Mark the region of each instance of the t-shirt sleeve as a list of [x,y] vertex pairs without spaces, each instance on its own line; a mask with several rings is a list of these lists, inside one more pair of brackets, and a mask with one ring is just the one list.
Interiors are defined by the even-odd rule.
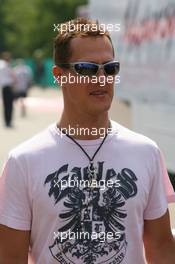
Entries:
[[168,206],[168,202],[165,185],[165,180],[167,176],[168,178],[167,172],[164,161],[163,161],[161,152],[160,151],[158,147],[155,150],[155,154],[153,155],[152,166],[152,177],[151,188],[149,194],[148,202],[146,207],[144,211],[144,219],[148,219],[149,220],[159,218],[165,214],[167,210]]
[[11,228],[22,230],[30,230],[31,224],[31,208],[28,190],[27,185],[27,176],[24,167],[19,163],[18,159],[13,156],[14,155],[9,155],[8,159],[4,166],[2,174],[0,178],[0,223]]

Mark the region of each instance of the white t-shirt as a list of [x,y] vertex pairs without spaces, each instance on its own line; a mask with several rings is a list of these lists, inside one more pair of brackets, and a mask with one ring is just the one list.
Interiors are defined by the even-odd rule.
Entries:
[[13,74],[12,69],[9,64],[10,63],[5,62],[7,61],[1,60],[0,61],[0,88],[4,87],[2,86],[6,86],[10,85],[11,86],[14,82],[14,78]]
[[15,92],[26,92],[28,89],[31,83],[32,79],[32,73],[30,67],[26,65],[17,65],[14,69],[13,68],[16,79]]
[[[112,121],[112,134],[108,135],[104,143],[94,159],[94,165],[96,169],[96,182],[91,183],[90,188],[82,182],[88,179],[88,159],[81,149],[70,139],[66,136],[62,136],[54,123],[47,129],[11,151],[8,161],[4,167],[3,174],[0,180],[0,223],[12,228],[22,230],[31,230],[31,253],[36,264],[73,263],[98,264],[102,263],[107,264],[145,264],[142,238],[144,219],[155,219],[165,215],[167,208],[167,200],[163,180],[163,175],[166,171],[158,148],[155,142],[146,137],[131,131]],[[93,156],[103,138],[94,140],[77,140],[89,155]]]

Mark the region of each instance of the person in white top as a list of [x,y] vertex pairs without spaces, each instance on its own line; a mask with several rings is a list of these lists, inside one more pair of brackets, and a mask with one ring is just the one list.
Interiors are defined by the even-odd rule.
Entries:
[[[4,263],[23,264],[27,263],[29,246],[32,262],[38,264],[74,263],[95,264],[99,263],[110,264],[146,264],[175,264],[175,243],[171,232],[165,182],[170,184],[162,155],[156,143],[150,139],[132,131],[111,120],[108,113],[113,98],[115,78],[119,72],[120,64],[114,58],[114,52],[111,39],[108,32],[102,32],[99,24],[95,21],[80,18],[64,24],[55,40],[53,73],[57,81],[62,84],[64,107],[61,118],[42,132],[12,150],[4,167],[0,182],[0,261]],[[101,85],[101,79],[105,80],[105,85]],[[71,76],[71,82],[65,82]]]
[[13,89],[15,81],[15,78],[13,74],[12,68],[10,65],[11,56],[10,53],[6,52],[5,51],[2,55],[2,60],[0,60],[0,85],[2,92],[3,107],[4,117],[4,122],[6,126],[7,127],[11,127],[12,125],[13,110],[14,90]]
[[32,72],[30,67],[26,65],[25,64],[23,59],[17,59],[16,61],[16,65],[13,69],[16,78],[15,91],[15,95],[14,93],[15,99],[20,99],[21,109],[21,114],[22,116],[26,116],[26,109],[25,98],[27,97],[28,91],[32,83]]

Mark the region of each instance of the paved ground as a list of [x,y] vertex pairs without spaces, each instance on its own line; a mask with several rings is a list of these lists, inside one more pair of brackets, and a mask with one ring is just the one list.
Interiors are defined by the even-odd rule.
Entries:
[[53,89],[42,90],[34,87],[31,91],[28,98],[26,99],[27,111],[27,117],[21,117],[20,109],[20,105],[18,101],[15,105],[14,118],[14,129],[5,128],[3,125],[2,114],[2,104],[0,104],[0,112],[1,110],[0,119],[0,141],[1,145],[0,150],[0,168],[2,168],[2,165],[10,149],[29,138],[36,133],[47,127],[48,125],[56,120],[60,114],[63,106],[62,98],[60,95],[60,91]]
[[[20,143],[29,138],[38,132],[45,128],[51,123],[55,122],[59,117],[61,113],[63,106],[63,102],[60,90],[52,89],[47,89],[43,90],[36,87],[32,88],[28,98],[26,102],[27,106],[27,115],[25,118],[21,117],[20,110],[20,106],[19,102],[15,104],[14,124],[14,128],[10,129],[4,128],[3,124],[2,115],[2,105],[0,101],[0,169],[1,171],[4,162],[10,149],[11,149]],[[132,127],[132,123],[131,108],[126,104],[119,101],[115,99],[112,106],[111,113],[111,117],[115,120],[124,125],[130,128]],[[170,205],[171,220],[172,226],[175,229],[175,204]]]

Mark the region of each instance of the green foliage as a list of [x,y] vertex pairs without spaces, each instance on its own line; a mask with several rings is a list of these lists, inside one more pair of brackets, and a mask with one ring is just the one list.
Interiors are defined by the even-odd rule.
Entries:
[[61,23],[76,17],[76,10],[79,5],[86,5],[88,0],[29,0],[31,1],[23,0],[0,0],[0,37],[2,41],[0,47],[1,50],[5,49],[12,52],[13,56],[18,57],[24,57],[33,56],[35,50],[42,49],[44,56],[52,56],[52,47],[53,39],[56,35],[58,31],[54,31],[54,27],[53,24]]

